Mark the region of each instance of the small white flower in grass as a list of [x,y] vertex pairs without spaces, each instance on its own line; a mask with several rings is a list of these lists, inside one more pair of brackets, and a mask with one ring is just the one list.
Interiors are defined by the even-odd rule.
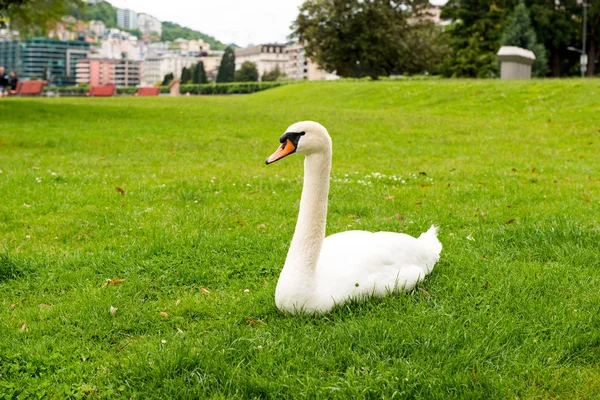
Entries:
[[249,293],[250,292],[249,289],[245,289],[244,292],[245,293]]
[[252,185],[250,184],[245,185],[248,187],[252,187]]
[[28,235],[24,238],[29,239],[30,239],[30,235]]
[[116,308],[112,306],[110,306],[109,313],[114,316],[116,315],[118,308]]
[[58,237],[54,237],[55,241],[56,240],[60,239]]
[[2,172],[4,171],[0,170],[0,174],[4,173]]
[[164,339],[162,339],[161,342],[161,344],[166,344],[166,340]]
[[475,240],[470,233],[466,238],[467,240],[471,241],[475,241]]
[[257,349],[260,351],[263,350],[263,346],[259,345],[258,347],[257,345]]
[[219,191],[215,191],[215,195],[218,195],[219,193]]
[[52,172],[51,174],[52,176],[56,176],[58,175],[54,172]]
[[28,208],[32,207],[28,204],[24,203],[23,206],[27,208]]
[[36,177],[36,181],[37,183],[41,183],[42,181],[40,178]]

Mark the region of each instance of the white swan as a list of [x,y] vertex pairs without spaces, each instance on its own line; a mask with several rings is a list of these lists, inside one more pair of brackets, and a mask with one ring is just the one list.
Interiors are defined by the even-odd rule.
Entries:
[[326,220],[332,153],[331,139],[326,129],[316,122],[304,121],[291,125],[280,139],[281,147],[265,161],[269,164],[295,152],[305,155],[303,188],[297,224],[284,266],[277,284],[275,298],[277,307],[281,310],[292,313],[323,313],[350,299],[371,296],[383,296],[394,290],[410,290],[431,271],[438,260],[442,247],[437,237],[437,228],[433,226],[417,238],[405,234],[389,232],[348,231],[325,237]]

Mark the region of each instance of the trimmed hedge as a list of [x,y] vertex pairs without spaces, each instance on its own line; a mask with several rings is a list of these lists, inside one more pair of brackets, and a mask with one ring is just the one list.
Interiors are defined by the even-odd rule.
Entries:
[[[180,87],[180,91],[183,95],[188,92],[191,94],[200,94],[204,95],[215,94],[247,94],[269,89],[286,84],[286,82],[234,82],[232,83],[206,84],[182,84]],[[164,93],[164,86],[161,92]],[[168,87],[166,92],[168,93]]]
[[[290,83],[288,82],[236,82],[232,83],[206,84],[182,84],[179,91],[183,94],[188,92],[195,95],[199,94],[203,95],[220,94],[246,94],[253,93]],[[47,89],[48,91],[57,92],[62,95],[67,96],[83,96],[90,90],[89,86],[61,86],[53,87]],[[132,95],[137,92],[138,87],[117,87],[117,95]],[[171,93],[168,86],[161,86],[160,93],[165,94]]]

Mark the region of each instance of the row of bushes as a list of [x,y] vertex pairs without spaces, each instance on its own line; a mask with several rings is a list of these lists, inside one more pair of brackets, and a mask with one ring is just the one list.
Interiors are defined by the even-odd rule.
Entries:
[[[235,82],[233,83],[205,84],[184,84],[180,86],[180,91],[183,95],[188,92],[191,94],[200,94],[204,95],[219,94],[248,94],[276,87],[286,83],[284,82]],[[89,92],[89,86],[69,86],[48,88],[49,91],[57,92],[62,95],[81,96]],[[138,88],[134,87],[117,87],[117,95],[131,95],[137,92]],[[169,94],[170,88],[167,86],[161,86],[161,93]]]

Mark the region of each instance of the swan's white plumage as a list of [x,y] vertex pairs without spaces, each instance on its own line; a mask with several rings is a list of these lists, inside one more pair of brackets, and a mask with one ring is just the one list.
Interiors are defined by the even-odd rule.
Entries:
[[389,232],[345,231],[324,238],[331,159],[331,141],[325,128],[314,122],[307,121],[292,125],[286,132],[306,132],[297,142],[297,152],[306,154],[304,184],[299,216],[293,240],[276,289],[276,304],[280,309],[290,312],[325,312],[349,299],[371,296],[382,296],[394,290],[410,290],[431,271],[438,260],[442,247],[437,237],[437,228],[433,226],[418,238],[399,233]]

